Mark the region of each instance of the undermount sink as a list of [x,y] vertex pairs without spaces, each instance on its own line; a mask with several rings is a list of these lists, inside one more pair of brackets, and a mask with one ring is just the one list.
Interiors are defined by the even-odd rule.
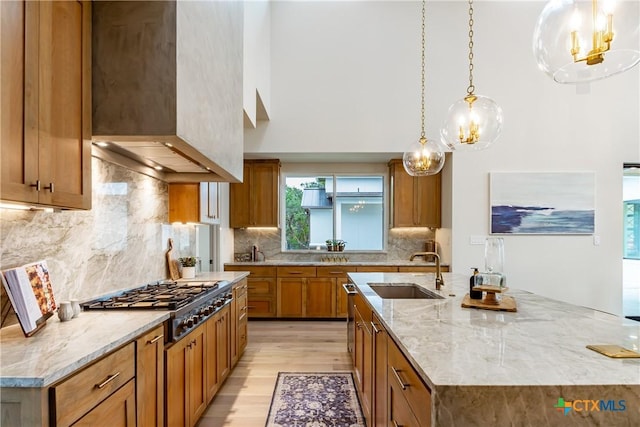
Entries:
[[368,283],[369,287],[383,299],[443,299],[445,298],[435,293],[413,283]]

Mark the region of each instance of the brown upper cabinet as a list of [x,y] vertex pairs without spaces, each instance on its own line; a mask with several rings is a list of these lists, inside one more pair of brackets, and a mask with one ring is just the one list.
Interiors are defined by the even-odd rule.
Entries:
[[0,38],[2,42],[0,92],[2,113],[0,138],[1,160],[0,200],[49,206],[68,209],[91,209],[91,1],[39,2],[37,1],[0,2],[2,21]]
[[279,223],[278,213],[279,191],[279,182],[280,161],[276,159],[270,160],[245,160],[244,167],[243,182],[238,184],[234,183],[230,184],[230,228],[256,227],[278,227]]
[[205,223],[214,224],[220,222],[218,198],[219,183],[215,182],[203,182],[201,183],[170,183],[168,187],[169,191],[169,222],[194,223]]
[[441,173],[431,176],[417,177],[410,176],[404,169],[402,159],[393,159],[389,162],[391,199],[391,227],[430,227],[439,228],[441,224]]

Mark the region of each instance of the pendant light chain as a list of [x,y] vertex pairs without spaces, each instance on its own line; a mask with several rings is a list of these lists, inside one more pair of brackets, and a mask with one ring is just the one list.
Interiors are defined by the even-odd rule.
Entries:
[[473,16],[473,0],[469,0],[469,12],[468,10],[469,18],[469,30],[468,34],[469,38],[469,44],[468,42],[469,52],[468,56],[469,62],[469,85],[467,91],[468,96],[472,96],[474,92],[475,88],[473,81],[473,67],[474,69],[473,60],[474,55],[473,52],[473,45],[474,47],[473,38],[473,23],[474,25]]
[[422,0],[422,13],[421,36],[421,140],[425,140],[425,74],[425,19],[426,15],[425,10],[425,6],[426,0]]

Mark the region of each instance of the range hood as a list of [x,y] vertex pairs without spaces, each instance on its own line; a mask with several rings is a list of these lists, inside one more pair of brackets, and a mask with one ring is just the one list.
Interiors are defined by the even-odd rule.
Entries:
[[126,1],[99,1],[92,4],[92,119],[94,156],[117,163],[170,182],[199,182],[213,181],[238,182],[242,181],[243,165],[242,37],[243,23],[242,2]]

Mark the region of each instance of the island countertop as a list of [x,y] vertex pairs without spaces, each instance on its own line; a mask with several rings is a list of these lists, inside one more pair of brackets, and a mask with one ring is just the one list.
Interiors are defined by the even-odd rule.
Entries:
[[[610,358],[586,348],[587,344],[616,344],[635,351],[640,350],[640,323],[624,318],[542,297],[525,291],[511,289],[506,293],[516,299],[517,313],[460,307],[469,287],[469,277],[444,272],[445,287],[435,292],[434,274],[388,273],[349,273],[349,277],[374,310],[388,331],[432,391],[434,406],[434,425],[463,425],[460,413],[475,414],[467,419],[486,420],[486,415],[493,414],[492,425],[510,424],[521,425],[522,419],[506,408],[521,405],[523,413],[532,411],[532,404],[537,408],[538,415],[530,413],[525,420],[555,425],[548,416],[553,417],[557,411],[553,406],[561,396],[568,401],[572,399],[601,399],[626,400],[625,420],[636,420],[628,425],[640,425],[640,359],[618,359]],[[441,295],[446,299],[382,299],[369,287],[368,283],[401,283],[415,283]],[[605,425],[618,425],[614,418],[604,418]],[[470,409],[471,405],[481,406],[482,410]],[[509,417],[506,423],[498,422],[502,417]]]

